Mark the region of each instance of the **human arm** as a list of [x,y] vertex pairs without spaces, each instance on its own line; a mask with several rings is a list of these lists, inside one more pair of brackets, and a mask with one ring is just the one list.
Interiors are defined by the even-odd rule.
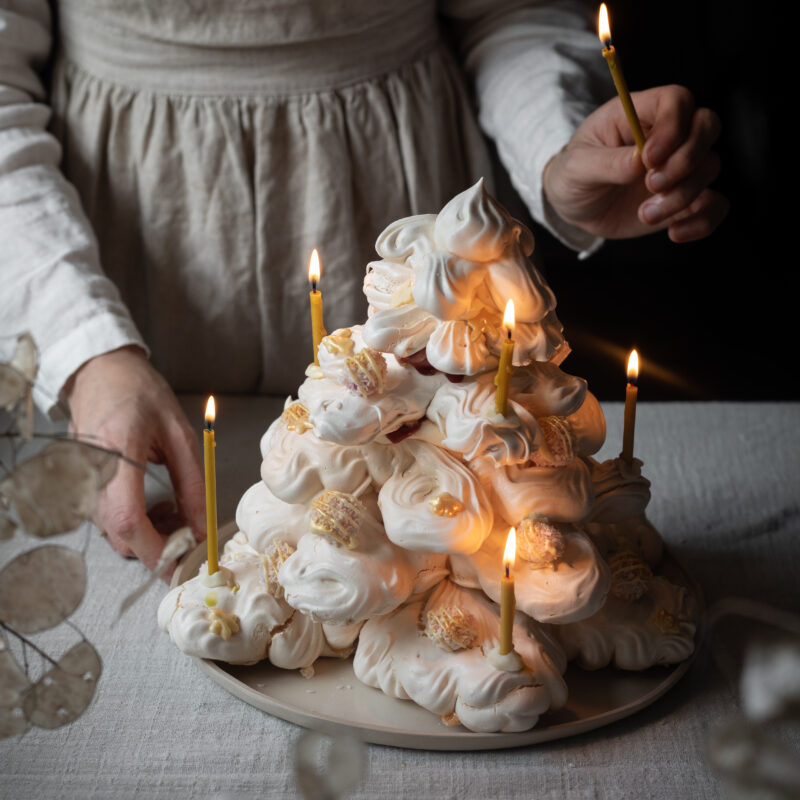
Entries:
[[[695,109],[689,92],[679,87],[661,87],[633,95],[649,139],[645,151],[645,165],[663,167],[645,178],[646,168],[634,157],[635,147],[618,99],[613,99],[596,111],[597,98],[612,96],[613,87],[587,3],[565,2],[487,3],[477,1],[446,5],[443,9],[454,17],[459,53],[473,85],[482,128],[495,140],[500,158],[533,217],[573,249],[586,250],[597,246],[604,237],[643,235],[670,225],[670,235],[678,242],[709,233],[724,216],[728,204],[721,196],[706,189],[719,166],[709,149],[718,132],[718,119],[706,109]],[[644,204],[662,201],[664,215],[649,223],[644,215]],[[672,192],[669,198],[649,198],[650,192]],[[664,188],[657,187],[659,170],[667,179]],[[585,169],[592,170],[592,180],[584,180]]]
[[[102,438],[104,444],[143,464],[149,459],[166,462],[174,482],[179,503],[198,536],[206,529],[199,508],[203,502],[197,445],[185,435],[189,426],[170,389],[145,359],[145,346],[114,285],[102,272],[97,244],[76,192],[59,171],[60,145],[47,129],[50,113],[41,76],[51,49],[50,11],[46,0],[0,0],[0,274],[4,283],[0,296],[0,335],[11,336],[30,331],[39,349],[39,372],[34,386],[38,405],[51,413],[69,403],[73,431]],[[105,491],[96,520],[120,551],[123,543],[149,566],[154,566],[162,543],[145,514],[143,473],[122,461],[118,475]]]

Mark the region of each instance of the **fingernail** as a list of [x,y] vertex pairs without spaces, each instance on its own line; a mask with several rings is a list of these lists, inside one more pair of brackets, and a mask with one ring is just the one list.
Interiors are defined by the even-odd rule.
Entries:
[[655,196],[644,203],[641,208],[642,217],[646,223],[651,224],[658,223],[662,218],[662,204],[663,198],[659,196]]
[[667,179],[663,172],[651,170],[649,177],[649,181],[650,187],[653,192],[659,192],[666,188],[667,184]]

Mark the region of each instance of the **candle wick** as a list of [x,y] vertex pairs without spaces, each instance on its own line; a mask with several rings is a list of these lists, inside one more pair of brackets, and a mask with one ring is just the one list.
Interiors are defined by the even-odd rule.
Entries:
[[510,327],[506,332],[507,332],[507,339],[510,340],[512,335]]
[[312,292],[315,293],[316,293],[317,289],[317,284],[316,280],[312,280]]
[[214,431],[214,422],[210,420],[206,420],[206,429],[210,431]]
[[507,563],[505,566],[505,577],[508,579],[510,577],[510,573],[509,566]]

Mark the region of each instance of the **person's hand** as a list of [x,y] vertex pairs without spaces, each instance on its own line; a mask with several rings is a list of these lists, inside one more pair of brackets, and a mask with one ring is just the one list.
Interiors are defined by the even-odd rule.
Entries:
[[[149,461],[166,464],[173,484],[182,517],[192,528],[197,539],[205,538],[205,505],[204,476],[196,437],[168,384],[150,364],[142,351],[136,347],[125,347],[92,359],[79,369],[67,390],[72,432],[94,437],[98,444],[120,451],[125,456],[142,465]],[[93,519],[116,552],[126,556],[135,555],[150,569],[154,568],[163,548],[164,540],[145,511],[144,471],[120,459],[115,476],[102,493]]]
[[631,238],[667,228],[673,242],[688,242],[708,236],[723,220],[728,210],[728,201],[719,193],[707,187],[719,174],[719,158],[711,149],[720,132],[720,121],[712,110],[695,107],[691,92],[680,86],[663,86],[631,94],[646,138],[640,158],[619,98],[614,98],[589,115],[564,149],[550,160],[543,174],[544,193],[553,211],[563,220],[593,235],[608,238]]

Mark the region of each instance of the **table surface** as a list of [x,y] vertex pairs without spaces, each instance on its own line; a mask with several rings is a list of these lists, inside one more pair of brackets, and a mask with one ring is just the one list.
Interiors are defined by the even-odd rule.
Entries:
[[[83,603],[71,618],[102,656],[104,669],[93,704],[77,722],[52,732],[35,728],[15,739],[0,741],[0,798],[205,798],[298,797],[293,765],[294,744],[303,730],[242,703],[199,672],[196,662],[177,651],[156,625],[156,609],[167,588],[155,584],[119,622],[114,622],[122,599],[147,577],[143,566],[116,556],[94,528],[59,537],[59,543],[85,550],[90,582]],[[704,588],[709,605],[727,597],[745,597],[785,609],[800,609],[800,403],[639,403],[636,450],[653,485],[648,515],[675,553]],[[687,676],[661,700],[633,717],[572,739],[506,751],[440,753],[367,745],[365,778],[350,796],[360,798],[531,798],[706,798],[722,796],[724,788],[704,757],[709,734],[737,714],[739,669],[744,646],[767,628],[735,620],[718,624]],[[283,405],[278,398],[222,397],[218,403],[217,456],[220,519],[231,519],[241,493],[259,478],[258,438]],[[604,404],[609,432],[600,459],[615,456],[621,443],[622,404]],[[46,638],[51,654],[74,644],[77,635],[63,624]],[[38,542],[19,536],[0,544],[0,565]],[[200,432],[204,399],[184,396],[182,404]]]

